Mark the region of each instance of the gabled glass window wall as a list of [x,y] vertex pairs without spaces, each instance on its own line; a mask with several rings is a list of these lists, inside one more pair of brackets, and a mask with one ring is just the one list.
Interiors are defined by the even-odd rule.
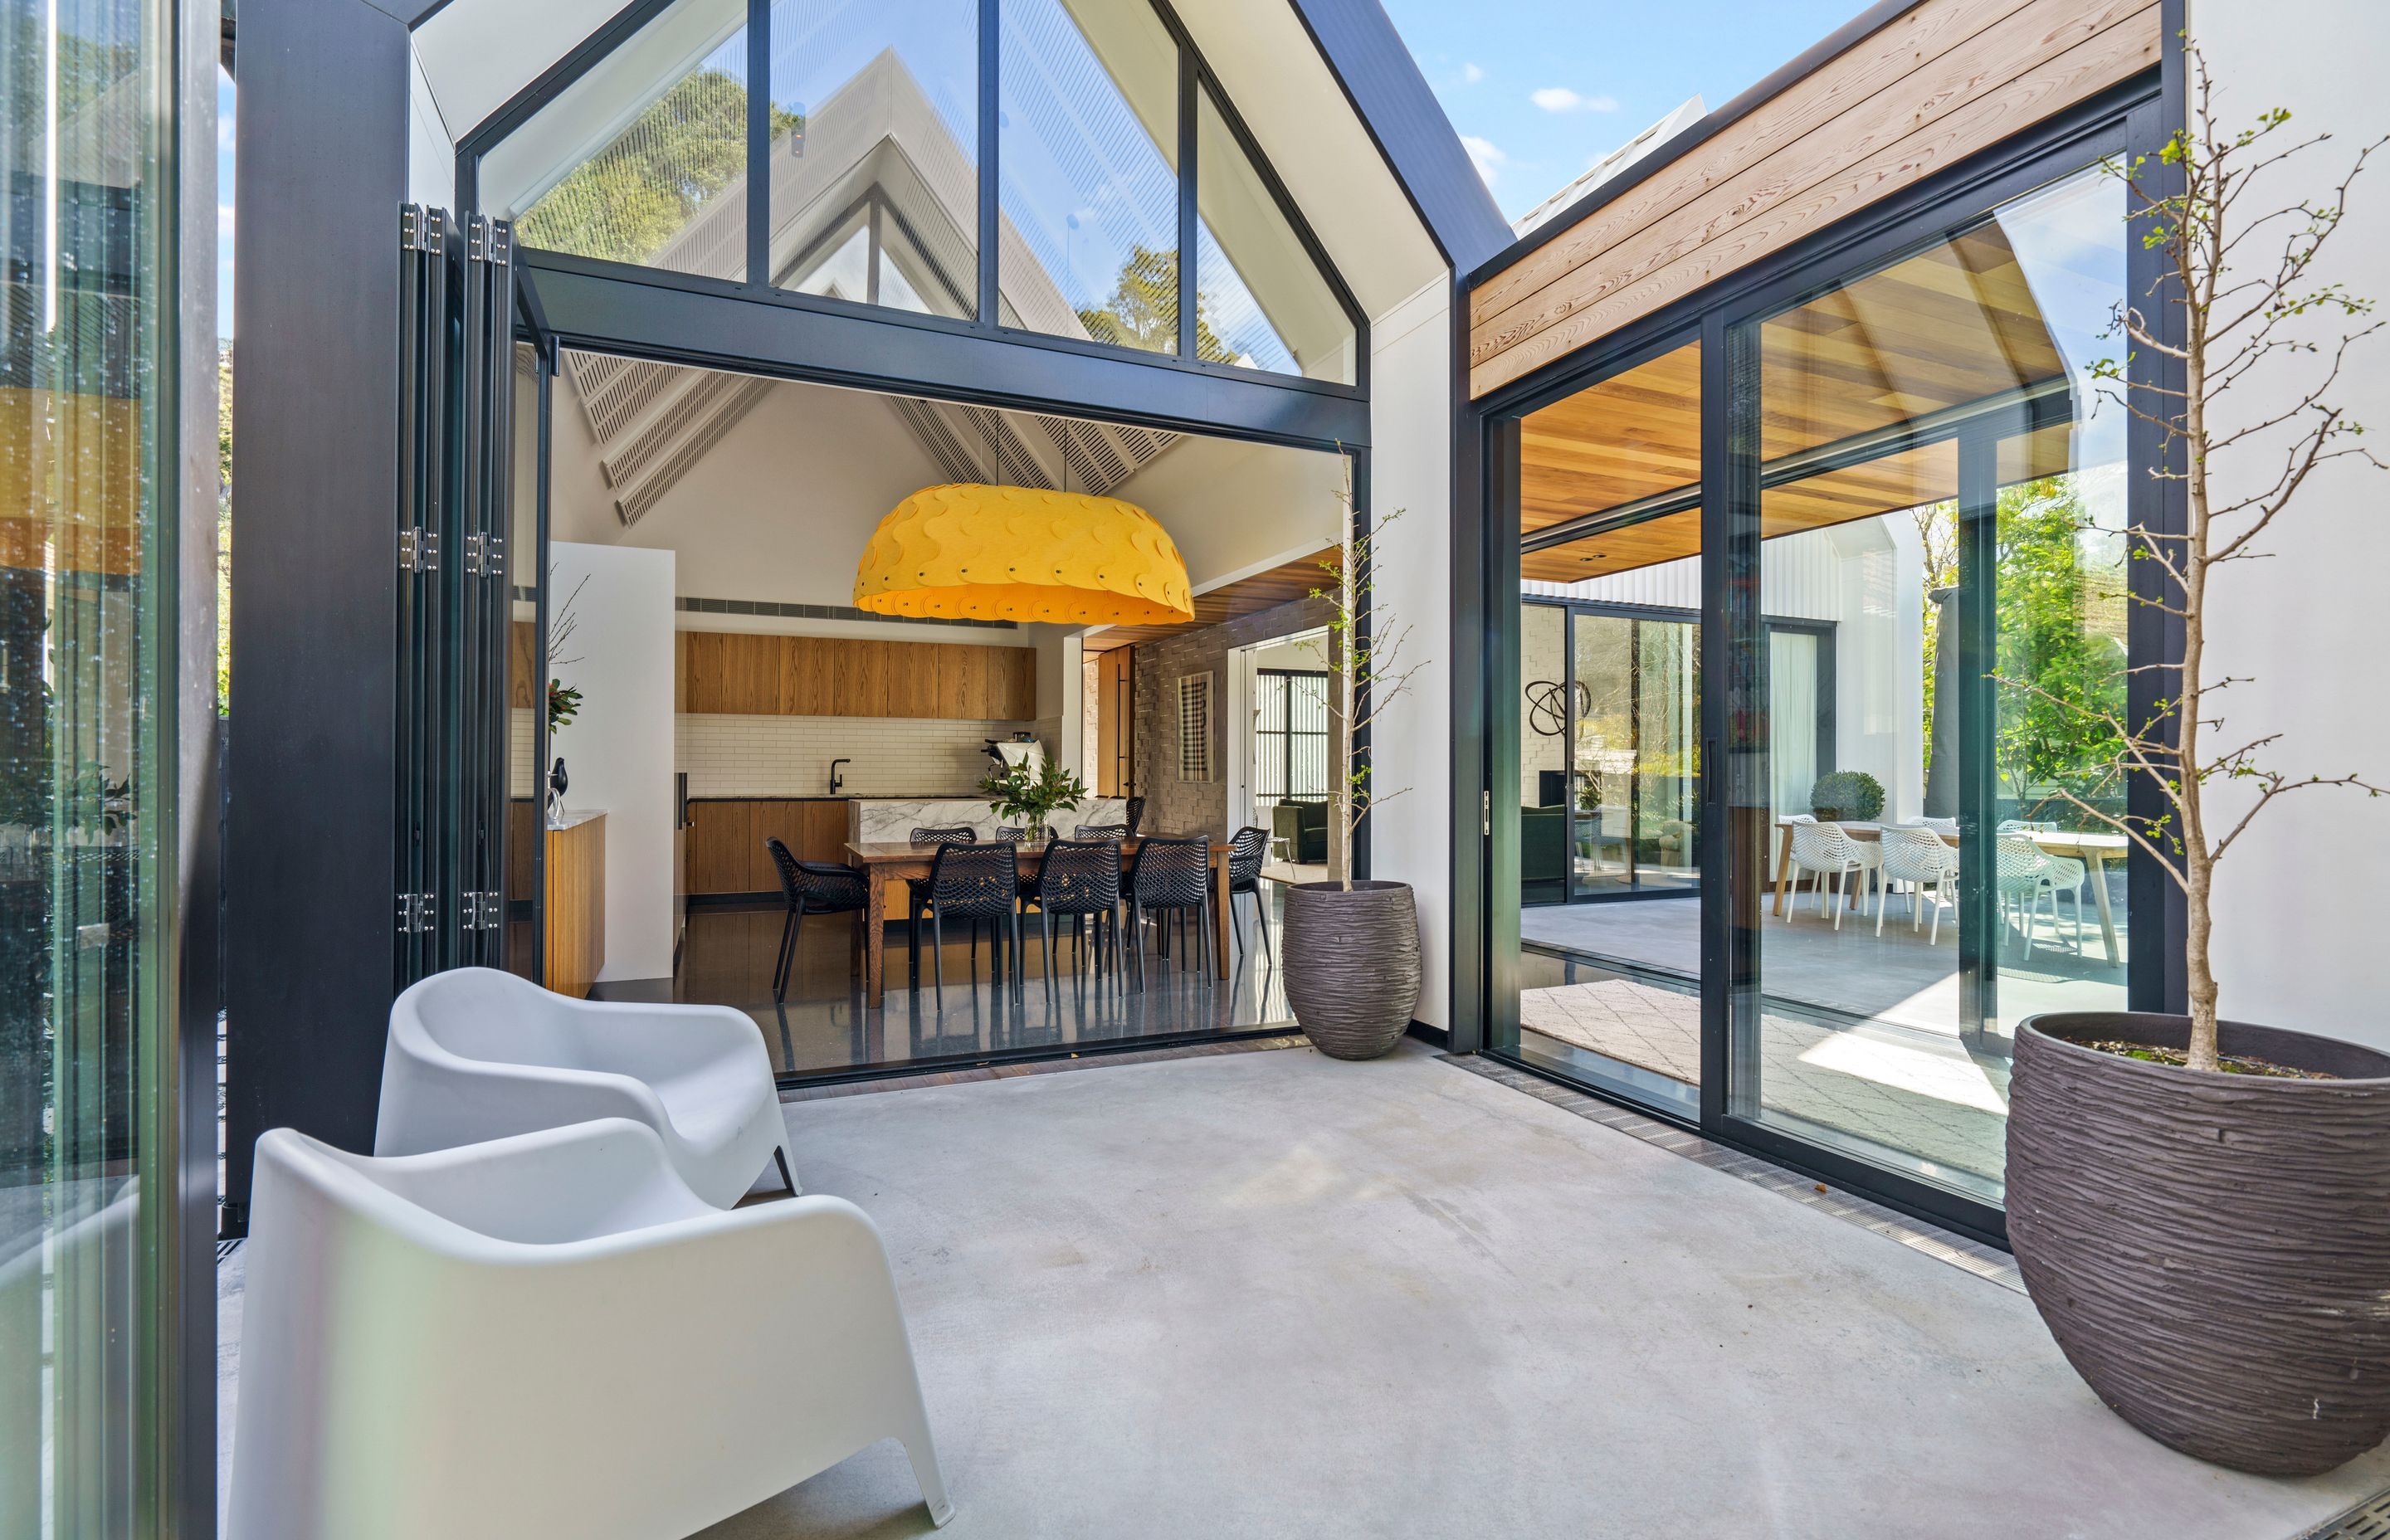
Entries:
[[1152,0],[672,0],[629,17],[621,40],[512,104],[465,141],[480,210],[514,220],[522,244],[569,255],[1155,355],[1359,387],[1362,329],[1357,309],[1240,124],[1175,17]]

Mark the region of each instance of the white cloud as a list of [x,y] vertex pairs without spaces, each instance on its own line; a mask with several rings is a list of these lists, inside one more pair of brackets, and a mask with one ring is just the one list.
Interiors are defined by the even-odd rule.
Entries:
[[1508,156],[1490,141],[1481,136],[1462,135],[1461,142],[1484,182],[1491,188],[1497,182],[1500,166],[1508,163]]
[[1461,74],[1463,83],[1467,84],[1474,84],[1483,81],[1486,76],[1486,71],[1480,66],[1472,62],[1465,62],[1462,67]]
[[1567,87],[1548,87],[1531,92],[1530,99],[1537,108],[1551,113],[1587,112],[1615,112],[1620,105],[1616,98],[1606,96],[1586,96]]

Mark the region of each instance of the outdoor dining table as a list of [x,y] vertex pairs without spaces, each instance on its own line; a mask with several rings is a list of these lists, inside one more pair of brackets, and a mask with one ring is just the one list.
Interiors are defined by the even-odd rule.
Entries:
[[[2080,860],[2085,864],[2100,918],[2108,961],[2114,966],[2122,960],[2105,876],[2107,863],[2125,857],[2128,846],[2124,835],[2081,831],[2020,830],[2021,834],[2049,854]],[[1792,868],[1792,818],[1778,817],[1777,875],[1773,913],[1778,918],[1785,916]],[[1854,839],[1880,842],[1882,823],[1842,819],[1837,826]],[[1856,909],[1860,900],[1859,884],[1853,884],[1846,902]],[[1944,841],[1955,847],[1959,843],[1956,834],[1943,833]]]
[[[932,844],[917,845],[902,841],[862,841],[844,845],[850,863],[865,874],[868,901],[866,913],[865,981],[867,1006],[881,1006],[884,993],[883,930],[890,911],[905,914],[905,880],[927,878],[939,847]],[[1221,979],[1230,974],[1229,844],[1215,841],[1209,843],[1210,866],[1214,881],[1214,952]],[[1034,877],[1046,842],[1023,842],[1017,846],[1020,873]],[[1120,841],[1124,870],[1143,841],[1135,836]]]

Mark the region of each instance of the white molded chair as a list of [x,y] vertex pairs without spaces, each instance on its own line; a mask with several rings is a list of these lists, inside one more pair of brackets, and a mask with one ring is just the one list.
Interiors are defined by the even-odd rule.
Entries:
[[2060,918],[2057,899],[2062,892],[2073,899],[2077,936],[2083,932],[2082,887],[2087,868],[2083,861],[2055,856],[2044,851],[2023,830],[2024,825],[2003,824],[1997,843],[1998,895],[2013,911],[2020,903],[2024,907],[2024,955],[2029,957],[2034,948],[2040,902],[2047,894],[2053,936],[2057,933]]
[[350,1155],[285,1128],[264,1134],[255,1151],[228,1540],[669,1540],[723,1520],[888,1437],[903,1443],[935,1523],[950,1518],[894,1282],[879,1233],[866,1213],[842,1199],[816,1196],[724,1212],[687,1188],[652,1128],[616,1118],[394,1160]]
[[[1792,837],[1791,851],[1795,889],[1803,870],[1812,874],[1812,887],[1821,918],[1827,900],[1827,879],[1832,879],[1834,930],[1840,930],[1845,878],[1857,874],[1862,884],[1859,896],[1866,901],[1868,874],[1881,867],[1881,852],[1874,843],[1855,839],[1837,824],[1794,815],[1789,821]],[[1787,904],[1785,918],[1790,924],[1798,904]]]
[[[1938,943],[1938,924],[1943,906],[1955,904],[1953,888],[1959,870],[1959,853],[1930,828],[1885,827],[1881,832],[1881,880],[1887,885],[1896,882],[1908,884],[1913,934],[1919,928],[1924,896],[1931,892],[1934,906],[1934,923],[1928,944]],[[1876,918],[1877,934],[1881,935],[1886,905],[1880,898]]]
[[602,1118],[625,1116],[656,1131],[683,1181],[716,1208],[735,1204],[773,1161],[792,1194],[798,1191],[768,1052],[752,1020],[728,1007],[579,1001],[553,993],[506,971],[469,967],[432,975],[403,991],[392,1007],[375,1140],[377,1156],[409,1155]]

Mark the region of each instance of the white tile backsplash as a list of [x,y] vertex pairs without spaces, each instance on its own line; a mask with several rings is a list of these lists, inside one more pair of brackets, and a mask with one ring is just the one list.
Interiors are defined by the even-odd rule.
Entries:
[[694,714],[676,715],[675,768],[687,773],[691,797],[815,795],[827,793],[831,760],[845,757],[854,763],[842,767],[844,792],[859,795],[969,795],[992,765],[984,751],[985,740],[1039,727],[1042,724],[922,719]]

